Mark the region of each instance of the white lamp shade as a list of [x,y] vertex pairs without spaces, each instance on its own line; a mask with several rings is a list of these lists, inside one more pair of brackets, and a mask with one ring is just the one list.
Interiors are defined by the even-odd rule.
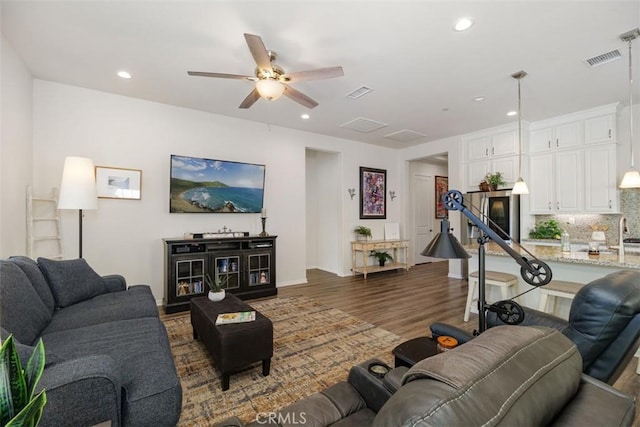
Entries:
[[276,100],[281,97],[285,89],[284,85],[283,85],[278,81],[274,79],[263,79],[256,81],[256,88],[259,94],[264,98],[268,100]]
[[91,159],[79,157],[66,157],[65,160],[58,202],[58,209],[97,209],[97,198],[94,163]]
[[523,179],[519,178],[516,182],[512,190],[512,194],[529,194],[529,191],[527,185]]
[[625,173],[621,182],[618,188],[640,188],[640,173],[635,169],[630,169]]

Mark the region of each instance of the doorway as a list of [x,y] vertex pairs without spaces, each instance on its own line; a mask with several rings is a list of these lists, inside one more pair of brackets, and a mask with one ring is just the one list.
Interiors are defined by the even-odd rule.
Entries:
[[305,181],[306,191],[305,206],[306,214],[306,269],[319,269],[336,274],[340,273],[340,261],[342,252],[340,247],[341,225],[340,217],[341,207],[341,202],[339,186],[340,182],[340,153],[316,150],[307,148],[305,157],[306,165]]
[[425,257],[420,254],[440,230],[440,220],[435,218],[435,176],[448,176],[448,158],[447,153],[416,160],[410,162],[410,180],[412,199],[412,204],[409,208],[411,213],[412,223],[413,256],[415,264],[444,261],[440,259]]

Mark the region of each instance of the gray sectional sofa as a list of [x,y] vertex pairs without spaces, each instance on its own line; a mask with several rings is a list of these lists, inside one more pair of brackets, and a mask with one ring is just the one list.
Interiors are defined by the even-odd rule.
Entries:
[[39,258],[37,262],[27,257],[12,257],[7,260],[0,260],[0,326],[3,339],[11,333],[18,343],[18,351],[25,364],[37,339],[43,338],[47,363],[39,386],[46,389],[48,399],[41,421],[41,426],[88,426],[111,420],[112,426],[168,426],[177,424],[181,410],[182,390],[176,371],[165,327],[160,320],[154,298],[148,286],[140,285],[127,287],[123,276],[114,275],[101,277],[82,259],[57,261]]

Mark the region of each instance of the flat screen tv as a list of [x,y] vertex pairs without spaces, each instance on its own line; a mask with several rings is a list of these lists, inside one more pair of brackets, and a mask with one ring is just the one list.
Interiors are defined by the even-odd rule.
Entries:
[[263,207],[265,172],[265,165],[173,155],[171,155],[170,184],[170,213],[260,213]]

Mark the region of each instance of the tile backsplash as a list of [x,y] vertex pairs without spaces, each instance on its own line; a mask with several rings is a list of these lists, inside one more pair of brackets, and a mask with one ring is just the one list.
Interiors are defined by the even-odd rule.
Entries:
[[[626,216],[628,232],[624,234],[623,238],[633,237],[640,238],[640,189],[620,189],[620,208],[621,214],[573,214],[551,215],[535,215],[536,222],[554,219],[560,223],[560,227],[564,229],[569,233],[571,242],[576,243],[587,242],[591,240],[592,226],[598,226],[599,229],[608,228],[605,232],[606,240],[606,245],[618,245],[618,233],[619,223],[621,216]],[[528,238],[528,232],[525,232],[523,238]],[[573,223],[570,222],[573,217]]]

